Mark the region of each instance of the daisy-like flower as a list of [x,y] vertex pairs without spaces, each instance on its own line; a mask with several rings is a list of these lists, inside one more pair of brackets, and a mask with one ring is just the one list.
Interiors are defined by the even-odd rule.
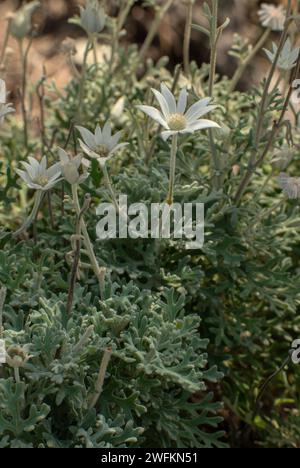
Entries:
[[263,3],[258,13],[261,24],[265,27],[270,29],[274,31],[282,31],[284,28],[286,17],[286,12],[285,8],[281,5],[277,6]]
[[[296,65],[299,54],[300,48],[298,47],[293,48],[289,37],[286,41],[278,59],[277,66],[279,69],[286,70],[292,70]],[[270,50],[264,49],[264,50],[271,63],[273,63],[277,54],[278,49],[277,45],[273,42],[273,52],[269,51]]]
[[98,124],[94,134],[87,129],[83,127],[79,126],[75,127],[79,130],[82,138],[79,142],[82,149],[87,156],[91,158],[97,159],[101,167],[104,167],[107,161],[109,161],[118,150],[128,145],[125,143],[119,143],[120,139],[122,135],[122,131],[118,132],[114,135],[112,135],[112,129],[109,120],[104,126],[102,130]]
[[98,0],[87,0],[86,8],[80,6],[80,24],[83,29],[89,34],[99,34],[103,30],[105,26],[106,18],[103,8],[99,5]]
[[29,188],[45,192],[53,188],[62,178],[62,171],[60,163],[55,164],[51,167],[47,169],[47,159],[45,155],[40,162],[32,157],[28,157],[29,163],[25,162],[21,163],[25,169],[25,171],[21,170],[15,170],[18,174],[25,182]]
[[15,112],[11,104],[7,104],[7,99],[6,86],[5,81],[4,81],[0,79],[0,125],[3,123],[5,116],[11,113]]
[[185,87],[181,92],[177,103],[174,96],[164,83],[161,86],[161,92],[154,89],[152,90],[160,106],[161,111],[160,111],[154,107],[143,105],[137,106],[138,108],[157,122],[165,129],[162,133],[162,136],[165,141],[171,136],[182,134],[194,133],[196,131],[211,128],[221,128],[218,124],[210,120],[199,118],[215,109],[216,106],[209,105],[211,98],[207,98],[200,100],[193,105],[186,111],[187,107],[188,93]]
[[79,184],[83,182],[87,179],[88,175],[87,171],[84,170],[83,173],[80,173],[80,167],[83,166],[83,159],[81,155],[76,155],[75,157],[71,157],[66,151],[61,148],[58,148],[58,152],[60,159],[60,163],[63,177],[72,185]]
[[296,199],[300,198],[300,178],[290,177],[286,174],[282,172],[278,178],[278,181],[280,186],[289,199]]

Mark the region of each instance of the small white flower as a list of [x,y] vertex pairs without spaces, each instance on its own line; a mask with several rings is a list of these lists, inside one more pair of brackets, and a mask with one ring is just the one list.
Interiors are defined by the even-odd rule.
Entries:
[[79,184],[86,180],[88,176],[87,171],[80,175],[80,167],[83,163],[83,159],[81,155],[77,155],[74,157],[70,156],[66,151],[61,148],[58,148],[58,153],[60,158],[60,162],[62,173],[64,177],[70,185]]
[[290,177],[286,174],[282,172],[278,178],[278,181],[280,186],[288,197],[290,199],[296,199],[300,198],[300,178]]
[[[296,66],[299,53],[300,47],[292,48],[292,44],[290,39],[288,38],[286,41],[284,46],[281,52],[277,63],[277,67],[283,70],[291,70]],[[269,51],[270,50],[264,49],[264,50],[271,63],[273,63],[277,54],[278,49],[277,45],[273,42],[273,52]]]
[[167,140],[171,135],[193,133],[196,131],[211,128],[221,128],[218,124],[210,120],[199,118],[215,109],[217,106],[208,106],[212,98],[207,98],[200,100],[193,105],[186,111],[187,106],[188,94],[186,87],[181,92],[177,103],[174,96],[164,83],[161,86],[161,92],[154,89],[152,90],[160,106],[161,112],[152,106],[139,105],[138,108],[157,122],[165,129],[162,133],[163,140]]
[[98,124],[94,134],[87,129],[83,127],[79,126],[76,127],[79,131],[83,140],[79,140],[80,145],[85,154],[89,157],[97,160],[101,166],[104,166],[108,160],[110,160],[115,153],[120,149],[128,145],[125,143],[118,144],[122,135],[122,131],[118,132],[114,135],[112,135],[112,130],[110,122],[107,122],[104,126],[102,130]]
[[98,0],[87,0],[86,8],[80,6],[80,24],[83,29],[89,34],[98,34],[104,29],[106,20],[105,13],[102,7],[99,5]]
[[282,31],[284,28],[286,17],[286,12],[285,8],[281,5],[277,6],[263,3],[258,13],[261,23],[264,27],[272,29],[274,31]]
[[5,82],[1,79],[0,80],[0,126],[3,122],[5,116],[11,113],[15,112],[11,104],[6,104],[7,99],[6,86]]
[[16,39],[21,40],[25,38],[30,32],[32,27],[32,17],[35,12],[41,5],[39,1],[33,1],[27,4],[26,4],[13,15],[10,28],[11,33]]
[[21,170],[15,170],[18,174],[25,182],[29,188],[43,191],[47,191],[53,188],[61,179],[62,172],[60,163],[55,164],[51,167],[47,169],[47,159],[45,155],[40,162],[32,157],[28,157],[29,163],[25,162],[21,163],[25,169],[25,171]]

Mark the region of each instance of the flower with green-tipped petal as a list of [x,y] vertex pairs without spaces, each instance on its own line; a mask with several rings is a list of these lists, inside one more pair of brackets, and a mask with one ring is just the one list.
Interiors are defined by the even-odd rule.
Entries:
[[85,30],[87,34],[98,34],[103,31],[106,22],[106,18],[105,13],[103,9],[99,4],[97,0],[87,0],[86,7],[80,7],[80,18],[79,23],[81,27]]
[[84,167],[82,174],[80,171],[80,167],[83,166],[83,159],[82,155],[77,155],[73,157],[68,154],[64,149],[58,147],[58,153],[60,158],[60,162],[62,174],[66,181],[72,185],[79,184],[83,182],[88,178],[88,174]]
[[119,143],[122,135],[122,131],[118,132],[114,135],[112,135],[112,129],[109,120],[104,126],[102,130],[98,124],[94,134],[87,129],[81,126],[76,127],[79,131],[83,140],[79,140],[80,145],[85,154],[89,157],[97,160],[102,167],[111,159],[116,152],[127,145],[127,143]]
[[[300,48],[298,47],[293,48],[292,45],[291,40],[288,38],[286,41],[284,46],[279,56],[277,64],[277,68],[284,70],[292,70],[296,65],[299,54]],[[273,51],[268,51],[270,50],[264,49],[264,50],[271,63],[274,63],[275,58],[277,54],[278,49],[277,45],[273,42]]]
[[47,159],[45,155],[41,161],[29,156],[28,161],[30,162],[21,162],[25,170],[15,170],[18,174],[23,180],[29,188],[40,191],[45,192],[52,189],[62,178],[61,164],[59,163],[54,164],[51,168],[47,168]]
[[185,87],[181,92],[177,102],[173,94],[164,83],[161,86],[161,92],[154,89],[152,90],[160,106],[160,110],[156,109],[155,107],[143,105],[136,106],[142,111],[149,116],[163,127],[162,136],[165,141],[171,136],[178,134],[190,134],[200,130],[211,128],[221,128],[217,123],[210,120],[199,118],[214,110],[217,106],[209,105],[211,98],[202,99],[195,103],[187,110],[188,93]]

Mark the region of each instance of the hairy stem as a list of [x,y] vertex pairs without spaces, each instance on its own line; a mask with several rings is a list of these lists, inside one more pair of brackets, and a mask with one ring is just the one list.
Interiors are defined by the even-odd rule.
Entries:
[[187,0],[187,15],[185,28],[183,52],[184,56],[184,69],[186,76],[190,76],[190,48],[191,36],[192,24],[193,12],[194,0]]
[[89,405],[90,410],[96,406],[101,395],[102,394],[105,377],[108,366],[111,359],[112,353],[112,349],[110,348],[106,348],[108,349],[105,349],[100,368],[95,388],[95,392],[94,395],[90,398]]
[[13,234],[13,237],[17,237],[27,230],[30,226],[35,220],[37,216],[41,203],[45,193],[40,190],[36,192],[35,197],[34,205],[31,213],[25,222],[22,227]]
[[176,173],[176,161],[178,146],[178,136],[177,134],[173,136],[171,149],[170,168],[169,193],[168,191],[167,203],[171,206],[173,204],[174,196],[175,177]]

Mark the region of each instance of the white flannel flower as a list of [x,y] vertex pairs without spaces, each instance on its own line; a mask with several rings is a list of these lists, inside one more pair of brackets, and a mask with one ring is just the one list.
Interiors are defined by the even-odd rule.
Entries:
[[38,1],[33,1],[27,4],[26,4],[13,15],[10,28],[11,33],[16,39],[21,40],[25,38],[30,32],[32,27],[32,17],[36,10],[41,6],[40,1],[36,0]]
[[47,159],[45,155],[40,162],[36,159],[32,157],[28,158],[29,163],[25,162],[21,163],[25,169],[25,171],[21,170],[15,170],[18,174],[25,182],[29,188],[45,192],[53,188],[62,178],[62,172],[60,163],[56,163],[51,167],[47,169]]
[[186,111],[187,106],[188,94],[186,87],[181,92],[177,103],[174,96],[164,83],[161,86],[161,92],[154,89],[152,90],[160,106],[161,111],[157,110],[155,107],[143,105],[137,106],[138,108],[157,122],[165,129],[162,133],[162,136],[165,141],[171,136],[178,134],[184,134],[193,133],[196,131],[211,128],[221,128],[218,124],[210,120],[204,119],[200,119],[203,115],[207,114],[216,108],[216,106],[208,106],[212,98],[201,99],[193,105]]
[[278,178],[278,181],[280,186],[288,197],[290,199],[296,199],[300,198],[300,178],[290,177],[286,174],[282,172]]
[[99,5],[98,0],[87,0],[86,8],[80,7],[80,24],[83,29],[89,34],[99,34],[103,30],[105,26],[106,18],[103,8]]
[[277,6],[263,3],[258,13],[262,26],[269,28],[274,31],[283,31],[285,23],[286,17],[286,12],[285,8],[281,5]]
[[[300,49],[300,47],[292,48],[292,44],[290,39],[288,38],[285,43],[283,48],[281,52],[277,63],[277,67],[283,70],[289,70],[293,69],[296,65]],[[273,63],[277,54],[278,49],[277,45],[273,42],[273,52],[269,51],[270,50],[264,49],[264,50],[271,63]]]
[[79,142],[81,147],[84,152],[88,157],[96,159],[102,167],[107,163],[118,150],[126,146],[129,143],[119,143],[120,139],[122,135],[122,131],[118,132],[114,135],[112,135],[112,129],[109,120],[104,126],[102,130],[98,124],[94,134],[87,129],[83,127],[79,126],[75,127],[79,130],[82,138]]
[[60,163],[63,177],[67,180],[66,181],[72,185],[76,184],[80,184],[86,180],[88,176],[87,172],[80,173],[80,168],[83,164],[83,159],[82,155],[77,155],[74,157],[70,156],[66,151],[61,148],[58,148],[58,152],[60,159]]
[[5,82],[1,78],[0,81],[0,126],[3,122],[5,116],[11,113],[15,112],[11,104],[7,104],[7,99],[6,86]]

